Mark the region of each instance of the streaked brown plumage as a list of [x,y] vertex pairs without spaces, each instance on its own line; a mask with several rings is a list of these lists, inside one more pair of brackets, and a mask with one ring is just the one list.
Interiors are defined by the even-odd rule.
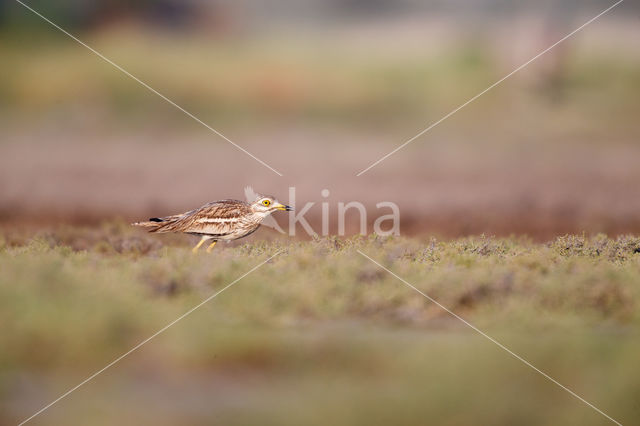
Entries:
[[192,249],[195,253],[206,240],[214,240],[207,249],[209,253],[218,240],[230,241],[246,236],[254,232],[260,225],[263,219],[275,211],[280,210],[291,211],[291,207],[279,203],[274,197],[258,195],[253,203],[249,203],[238,200],[222,200],[209,203],[197,209],[180,214],[157,218],[151,218],[147,221],[133,223],[132,225],[145,228],[155,233],[179,232],[201,236],[201,241]]

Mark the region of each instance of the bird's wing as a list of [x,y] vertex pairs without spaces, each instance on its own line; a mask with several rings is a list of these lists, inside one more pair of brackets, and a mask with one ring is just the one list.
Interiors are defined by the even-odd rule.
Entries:
[[231,233],[235,229],[241,219],[251,213],[249,205],[241,201],[231,200],[223,200],[204,205],[198,209],[185,213],[181,217],[174,221],[167,224],[158,230],[158,232],[174,232],[199,233],[213,235],[226,235]]

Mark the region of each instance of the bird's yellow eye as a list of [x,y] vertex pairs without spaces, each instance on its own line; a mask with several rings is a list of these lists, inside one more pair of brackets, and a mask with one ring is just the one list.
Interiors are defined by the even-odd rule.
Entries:
[[271,203],[271,201],[267,199],[266,199],[262,201],[262,204],[265,206],[269,206]]

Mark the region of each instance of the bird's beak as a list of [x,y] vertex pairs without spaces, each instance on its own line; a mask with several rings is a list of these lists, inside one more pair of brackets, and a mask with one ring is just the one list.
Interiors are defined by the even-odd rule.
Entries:
[[286,205],[280,204],[276,207],[276,209],[284,211],[291,211],[294,209],[291,207]]

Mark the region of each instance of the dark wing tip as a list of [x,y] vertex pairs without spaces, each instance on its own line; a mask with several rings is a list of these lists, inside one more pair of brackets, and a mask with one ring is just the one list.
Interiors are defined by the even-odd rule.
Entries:
[[149,218],[149,221],[154,222],[163,222],[163,220],[159,218]]

